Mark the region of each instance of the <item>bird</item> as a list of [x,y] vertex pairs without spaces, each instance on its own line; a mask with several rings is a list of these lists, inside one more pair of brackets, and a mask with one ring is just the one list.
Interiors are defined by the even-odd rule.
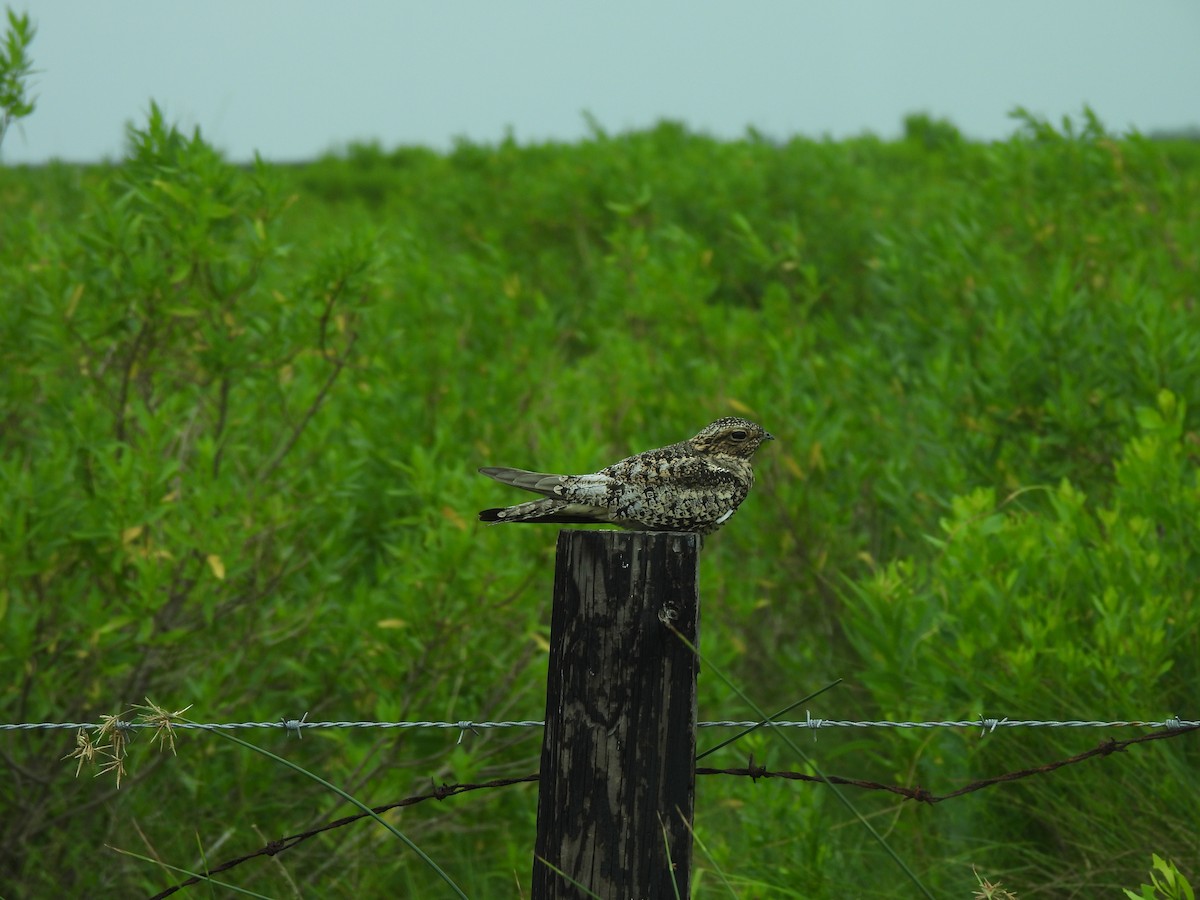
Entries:
[[542,499],[480,511],[479,520],[489,523],[530,522],[569,524],[608,523],[632,530],[693,532],[702,535],[714,533],[732,517],[754,484],[752,459],[761,444],[775,437],[751,420],[730,416],[713,421],[690,439],[627,457],[592,474],[574,475],[547,474],[506,467],[482,467],[478,472],[499,482],[543,495]]

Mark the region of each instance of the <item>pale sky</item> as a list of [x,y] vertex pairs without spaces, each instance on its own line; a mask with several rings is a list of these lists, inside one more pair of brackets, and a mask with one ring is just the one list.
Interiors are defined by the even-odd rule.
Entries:
[[198,125],[207,140],[238,162],[258,151],[270,161],[304,160],[360,140],[448,149],[457,137],[492,144],[511,132],[518,141],[575,140],[587,134],[585,111],[610,133],[649,126],[666,117],[721,138],[742,136],[749,125],[773,138],[899,134],[904,115],[919,111],[949,119],[972,138],[1003,138],[1015,130],[1008,112],[1019,104],[1055,122],[1089,104],[1112,131],[1200,127],[1200,3],[1195,0],[857,0],[709,2],[494,0],[312,2],[308,0],[28,0],[9,4],[35,19],[36,112],[10,130],[0,151],[3,162],[88,161],[121,156],[126,122],[143,122],[151,98],[188,131]]

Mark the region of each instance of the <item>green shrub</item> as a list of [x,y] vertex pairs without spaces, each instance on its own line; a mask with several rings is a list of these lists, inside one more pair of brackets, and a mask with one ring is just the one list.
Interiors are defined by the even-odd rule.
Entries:
[[[588,472],[627,453],[676,440],[730,411],[754,416],[780,438],[762,454],[758,485],[734,522],[708,542],[702,558],[704,655],[772,709],[842,676],[810,709],[821,718],[1190,719],[1197,672],[1198,481],[1196,272],[1200,269],[1200,156],[1195,146],[1108,135],[1092,115],[1058,128],[1022,113],[1013,139],[986,145],[966,141],[947,123],[911,116],[902,141],[717,141],[673,124],[566,145],[460,144],[447,154],[361,145],[302,167],[231,167],[196,135],[181,135],[154,109],[117,166],[0,171],[0,569],[0,703],[5,721],[93,720],[149,698],[203,720],[538,719],[542,713],[554,529],[476,527],[474,511],[512,498],[474,472],[485,463]],[[22,733],[5,746],[17,775],[5,782],[0,871],[27,893],[147,892],[173,880],[102,848],[151,846],[172,864],[215,862],[344,813],[337,800],[203,735],[183,734],[174,760],[133,747],[124,783],[71,781],[70,736]],[[979,885],[972,863],[1021,891],[1085,895],[1137,882],[1147,853],[1195,857],[1196,748],[1187,735],[927,807],[852,794],[932,892],[965,896]],[[801,785],[705,778],[698,795],[702,895],[723,876],[762,896],[909,896],[911,887],[828,792]],[[329,730],[286,744],[272,732],[254,738],[376,804],[424,791],[434,782],[528,774],[537,767],[539,733]],[[826,729],[811,747],[816,764],[833,773],[947,791],[981,778],[1073,755],[1112,735],[1076,729],[850,732]],[[505,895],[527,880],[537,804],[528,787],[477,793],[403,811],[399,824],[473,896]],[[239,885],[275,895],[307,880],[329,896],[431,891],[427,870],[367,829],[350,827],[235,874]],[[771,734],[761,732],[713,756],[713,765],[798,765]],[[701,675],[701,719],[747,716],[718,679]]]

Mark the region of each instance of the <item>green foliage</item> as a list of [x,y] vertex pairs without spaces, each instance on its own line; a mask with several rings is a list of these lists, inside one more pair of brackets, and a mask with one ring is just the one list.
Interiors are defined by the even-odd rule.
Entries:
[[1152,854],[1151,884],[1142,884],[1140,893],[1135,893],[1131,890],[1125,889],[1126,896],[1135,900],[1194,900],[1194,892],[1188,880],[1178,869],[1172,861],[1164,860],[1156,854]]
[[27,14],[18,15],[6,6],[6,14],[8,26],[0,53],[0,146],[3,141],[9,127],[15,122],[31,114],[34,110],[34,101],[27,96],[28,80],[33,71],[28,49],[36,33],[36,27],[32,25]]
[[947,120],[933,118],[925,114],[912,114],[904,118],[904,140],[918,142],[926,151],[935,151],[955,148],[965,140],[954,124]]
[[[636,450],[676,440],[723,413],[751,414],[780,438],[761,456],[760,481],[742,512],[704,548],[702,652],[764,708],[777,709],[841,675],[846,681],[811,707],[822,718],[1190,718],[1200,655],[1200,441],[1197,424],[1200,155],[1195,145],[1110,136],[1092,114],[1058,127],[1021,112],[1013,139],[981,146],[929,116],[910,116],[902,141],[714,141],[674,123],[570,145],[458,144],[450,154],[362,145],[303,167],[230,166],[199,137],[174,130],[154,106],[117,166],[0,171],[0,618],[0,718],[93,721],[151,696],[202,720],[541,718],[554,530],[475,527],[474,511],[506,499],[473,471],[483,463],[585,471]],[[180,733],[175,759],[133,742],[119,796],[110,777],[73,782],[70,737],[22,733],[3,748],[16,774],[1,787],[0,870],[30,894],[143,892],[166,886],[157,873],[102,849],[152,846],[154,857],[195,869],[345,812],[302,779],[200,734]],[[1092,895],[1135,880],[1147,853],[1196,858],[1197,750],[1187,735],[923,809],[853,792],[850,797],[933,894],[966,896],[980,884],[971,869],[1001,873],[1015,892]],[[707,777],[698,786],[699,894],[910,897],[910,883],[826,790]],[[290,744],[254,739],[374,805],[442,783],[528,774],[537,768],[538,733],[320,730]],[[805,751],[824,772],[948,791],[973,780],[1089,750],[1106,732],[822,732]],[[407,808],[395,821],[471,896],[505,896],[527,883],[537,806],[532,788],[505,788]],[[430,893],[438,884],[413,856],[353,826],[234,874],[238,885],[277,896],[306,881],[330,896]],[[712,765],[797,765],[774,734],[762,730],[711,757]],[[718,679],[701,676],[702,719],[750,715]]]
[[[322,540],[303,510],[330,491],[310,470],[304,431],[322,409],[331,384],[353,362],[356,321],[375,291],[376,251],[363,239],[332,240],[297,272],[278,277],[289,252],[272,235],[282,202],[265,165],[245,174],[225,164],[197,135],[189,138],[168,126],[153,106],[146,129],[131,129],[129,159],[89,189],[81,222],[60,224],[50,236],[33,222],[12,231],[3,279],[9,287],[3,314],[5,448],[0,471],[8,511],[0,527],[5,617],[3,703],[7,718],[87,720],[147,693],[221,696],[218,707],[237,710],[253,696],[244,668],[298,625],[282,614],[279,584],[318,555]],[[33,812],[46,798],[9,782],[5,808],[25,811],[16,829],[42,827]],[[313,593],[287,605],[301,619],[321,598]],[[79,790],[63,785],[55,791],[61,802]],[[34,849],[29,860],[35,870],[47,865]]]

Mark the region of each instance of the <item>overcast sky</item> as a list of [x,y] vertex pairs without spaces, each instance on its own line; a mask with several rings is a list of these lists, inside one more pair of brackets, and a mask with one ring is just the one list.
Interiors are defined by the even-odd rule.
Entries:
[[1090,104],[1110,130],[1143,132],[1200,125],[1200,3],[1195,0],[819,0],[717,2],[470,0],[351,0],[339,3],[304,0],[125,0],[17,0],[9,5],[35,19],[36,112],[10,131],[0,152],[7,163],[116,158],[123,151],[125,123],[143,121],[151,98],[188,131],[198,125],[208,141],[239,161],[258,151],[270,160],[303,160],[360,140],[448,148],[457,137],[493,143],[510,131],[520,142],[576,139],[586,134],[585,111],[609,131],[645,128],[666,117],[721,137],[737,137],[750,125],[775,138],[898,134],[904,115],[919,110],[950,119],[971,138],[1002,138],[1015,130],[1007,113],[1018,104],[1055,121]]

